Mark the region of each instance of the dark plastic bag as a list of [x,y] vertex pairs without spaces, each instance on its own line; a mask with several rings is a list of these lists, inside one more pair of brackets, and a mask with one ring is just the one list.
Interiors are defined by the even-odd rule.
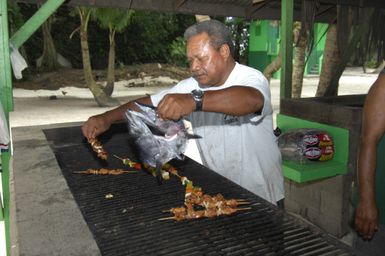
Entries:
[[282,155],[283,160],[293,161],[299,163],[304,164],[310,161],[326,161],[332,159],[334,155],[334,145],[332,137],[326,132],[318,129],[306,128],[298,128],[289,130],[281,134],[278,138],[278,145]]
[[161,119],[157,116],[155,108],[137,103],[137,106],[140,108],[141,112],[130,110],[126,111],[126,116],[128,123],[129,134],[135,139],[135,143],[138,149],[140,159],[142,162],[154,167],[158,165],[162,166],[173,158],[183,159],[183,154],[186,148],[188,139],[188,134],[184,126],[183,120],[175,121],[166,121]]

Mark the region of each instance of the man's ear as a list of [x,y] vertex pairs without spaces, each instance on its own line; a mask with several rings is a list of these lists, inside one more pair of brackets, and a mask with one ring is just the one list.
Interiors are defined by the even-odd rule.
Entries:
[[222,45],[219,50],[221,55],[223,56],[221,57],[228,58],[230,55],[230,49],[228,45],[226,44],[222,44]]

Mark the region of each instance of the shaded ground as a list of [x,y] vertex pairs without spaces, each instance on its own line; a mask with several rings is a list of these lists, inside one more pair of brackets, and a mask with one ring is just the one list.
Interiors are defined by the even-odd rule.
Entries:
[[[54,72],[41,73],[29,74],[25,75],[26,78],[21,81],[14,81],[13,86],[15,88],[19,88],[31,90],[45,89],[46,90],[56,90],[65,87],[87,88],[82,69],[62,69]],[[177,80],[181,80],[188,77],[190,74],[188,68],[183,68],[166,64],[151,63],[147,64],[135,65],[116,69],[115,72],[116,75],[115,80],[117,81],[148,77],[168,77]],[[106,70],[98,70],[93,72],[95,80],[98,82],[106,80]],[[157,84],[139,83],[133,83],[131,87],[158,86],[164,86],[169,84],[164,84],[160,81],[157,81]]]

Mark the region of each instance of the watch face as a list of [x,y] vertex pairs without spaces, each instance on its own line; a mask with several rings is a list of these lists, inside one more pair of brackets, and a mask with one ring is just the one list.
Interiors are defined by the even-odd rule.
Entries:
[[192,91],[192,93],[194,97],[194,98],[201,99],[203,96],[203,91],[195,89],[195,90]]

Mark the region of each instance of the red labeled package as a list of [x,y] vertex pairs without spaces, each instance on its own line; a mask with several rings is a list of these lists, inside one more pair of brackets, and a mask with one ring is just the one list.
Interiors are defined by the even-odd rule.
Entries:
[[309,160],[314,161],[326,161],[332,159],[334,154],[334,146],[332,138],[327,132],[321,130],[308,128],[301,128],[297,129],[292,129],[285,132],[281,134],[278,138],[278,145],[280,149],[283,159],[286,160],[293,161],[301,163],[305,163]]

